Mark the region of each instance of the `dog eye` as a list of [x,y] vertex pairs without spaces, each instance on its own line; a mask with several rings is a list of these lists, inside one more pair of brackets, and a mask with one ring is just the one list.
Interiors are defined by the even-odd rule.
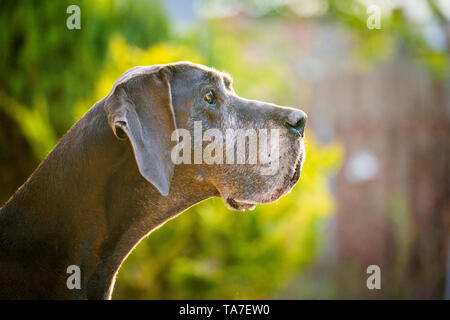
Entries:
[[216,102],[216,97],[213,91],[211,90],[210,90],[203,96],[203,100],[207,102],[209,104],[214,105]]

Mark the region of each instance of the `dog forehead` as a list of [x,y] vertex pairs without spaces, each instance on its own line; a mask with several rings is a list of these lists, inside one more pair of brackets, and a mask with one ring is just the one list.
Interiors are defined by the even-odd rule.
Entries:
[[191,62],[186,62],[182,61],[177,63],[169,64],[168,67],[172,70],[176,77],[180,79],[193,81],[193,83],[208,83],[215,84],[219,83],[224,76],[224,74],[216,69],[205,66],[200,64],[196,64]]

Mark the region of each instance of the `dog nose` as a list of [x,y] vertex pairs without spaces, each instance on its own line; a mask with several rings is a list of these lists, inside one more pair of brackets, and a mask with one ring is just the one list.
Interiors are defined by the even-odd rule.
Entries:
[[307,117],[306,113],[300,110],[294,110],[288,114],[287,119],[286,117],[286,122],[289,126],[291,130],[300,135],[303,137],[306,123]]

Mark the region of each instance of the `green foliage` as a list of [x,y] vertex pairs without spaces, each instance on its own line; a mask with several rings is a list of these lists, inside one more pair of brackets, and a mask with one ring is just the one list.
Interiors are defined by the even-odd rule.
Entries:
[[[450,67],[450,58],[447,49],[440,50],[429,46],[425,40],[423,34],[423,25],[414,25],[408,21],[403,10],[396,9],[389,13],[382,12],[381,19],[381,29],[375,29],[371,30],[366,27],[366,20],[368,16],[366,12],[366,6],[363,1],[351,0],[328,0],[329,8],[328,15],[339,25],[343,26],[349,30],[355,41],[355,54],[353,58],[358,59],[367,64],[374,64],[377,62],[391,58],[399,53],[414,60],[428,69],[433,76],[437,79],[443,79],[448,76]],[[442,14],[432,0],[429,0],[428,3],[436,21],[442,23],[442,28],[445,29],[446,25]]]
[[158,2],[141,0],[132,2],[107,0],[101,1],[78,1],[81,11],[81,30],[67,30],[66,25],[67,14],[65,9],[75,1],[62,1],[42,0],[40,1],[2,1],[3,8],[0,12],[0,88],[11,98],[28,107],[33,106],[37,98],[53,102],[48,106],[51,124],[59,134],[64,133],[73,122],[71,110],[73,103],[83,97],[88,97],[102,67],[110,35],[117,33],[125,35],[129,43],[144,47],[167,37],[168,29],[166,19],[162,14]]
[[40,158],[44,158],[54,146],[57,140],[55,132],[49,122],[48,110],[48,106],[44,98],[40,97],[32,109],[28,108],[12,99],[2,92],[0,90],[0,108],[20,126],[21,131],[30,143],[31,147],[33,150],[34,154]]

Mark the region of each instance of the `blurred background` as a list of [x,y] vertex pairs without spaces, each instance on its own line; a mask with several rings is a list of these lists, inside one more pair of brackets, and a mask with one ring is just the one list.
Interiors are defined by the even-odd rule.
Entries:
[[[243,97],[303,108],[309,115],[306,140],[307,156],[301,179],[290,195],[271,205],[261,205],[251,212],[228,212],[221,199],[211,199],[192,208],[146,238],[128,258],[119,272],[113,299],[402,299],[450,299],[449,227],[450,223],[450,57],[450,0],[270,0],[124,1],[119,0],[81,1],[0,1],[0,200],[1,206],[26,179],[62,136],[93,104],[108,93],[115,79],[130,67],[188,60],[226,71],[234,77],[236,92]],[[381,270],[381,290],[369,290],[366,285],[368,265],[379,265]],[[81,12],[81,29],[68,30],[66,7],[77,3]],[[376,5],[380,14],[379,29],[374,27],[374,12],[369,5]]]

